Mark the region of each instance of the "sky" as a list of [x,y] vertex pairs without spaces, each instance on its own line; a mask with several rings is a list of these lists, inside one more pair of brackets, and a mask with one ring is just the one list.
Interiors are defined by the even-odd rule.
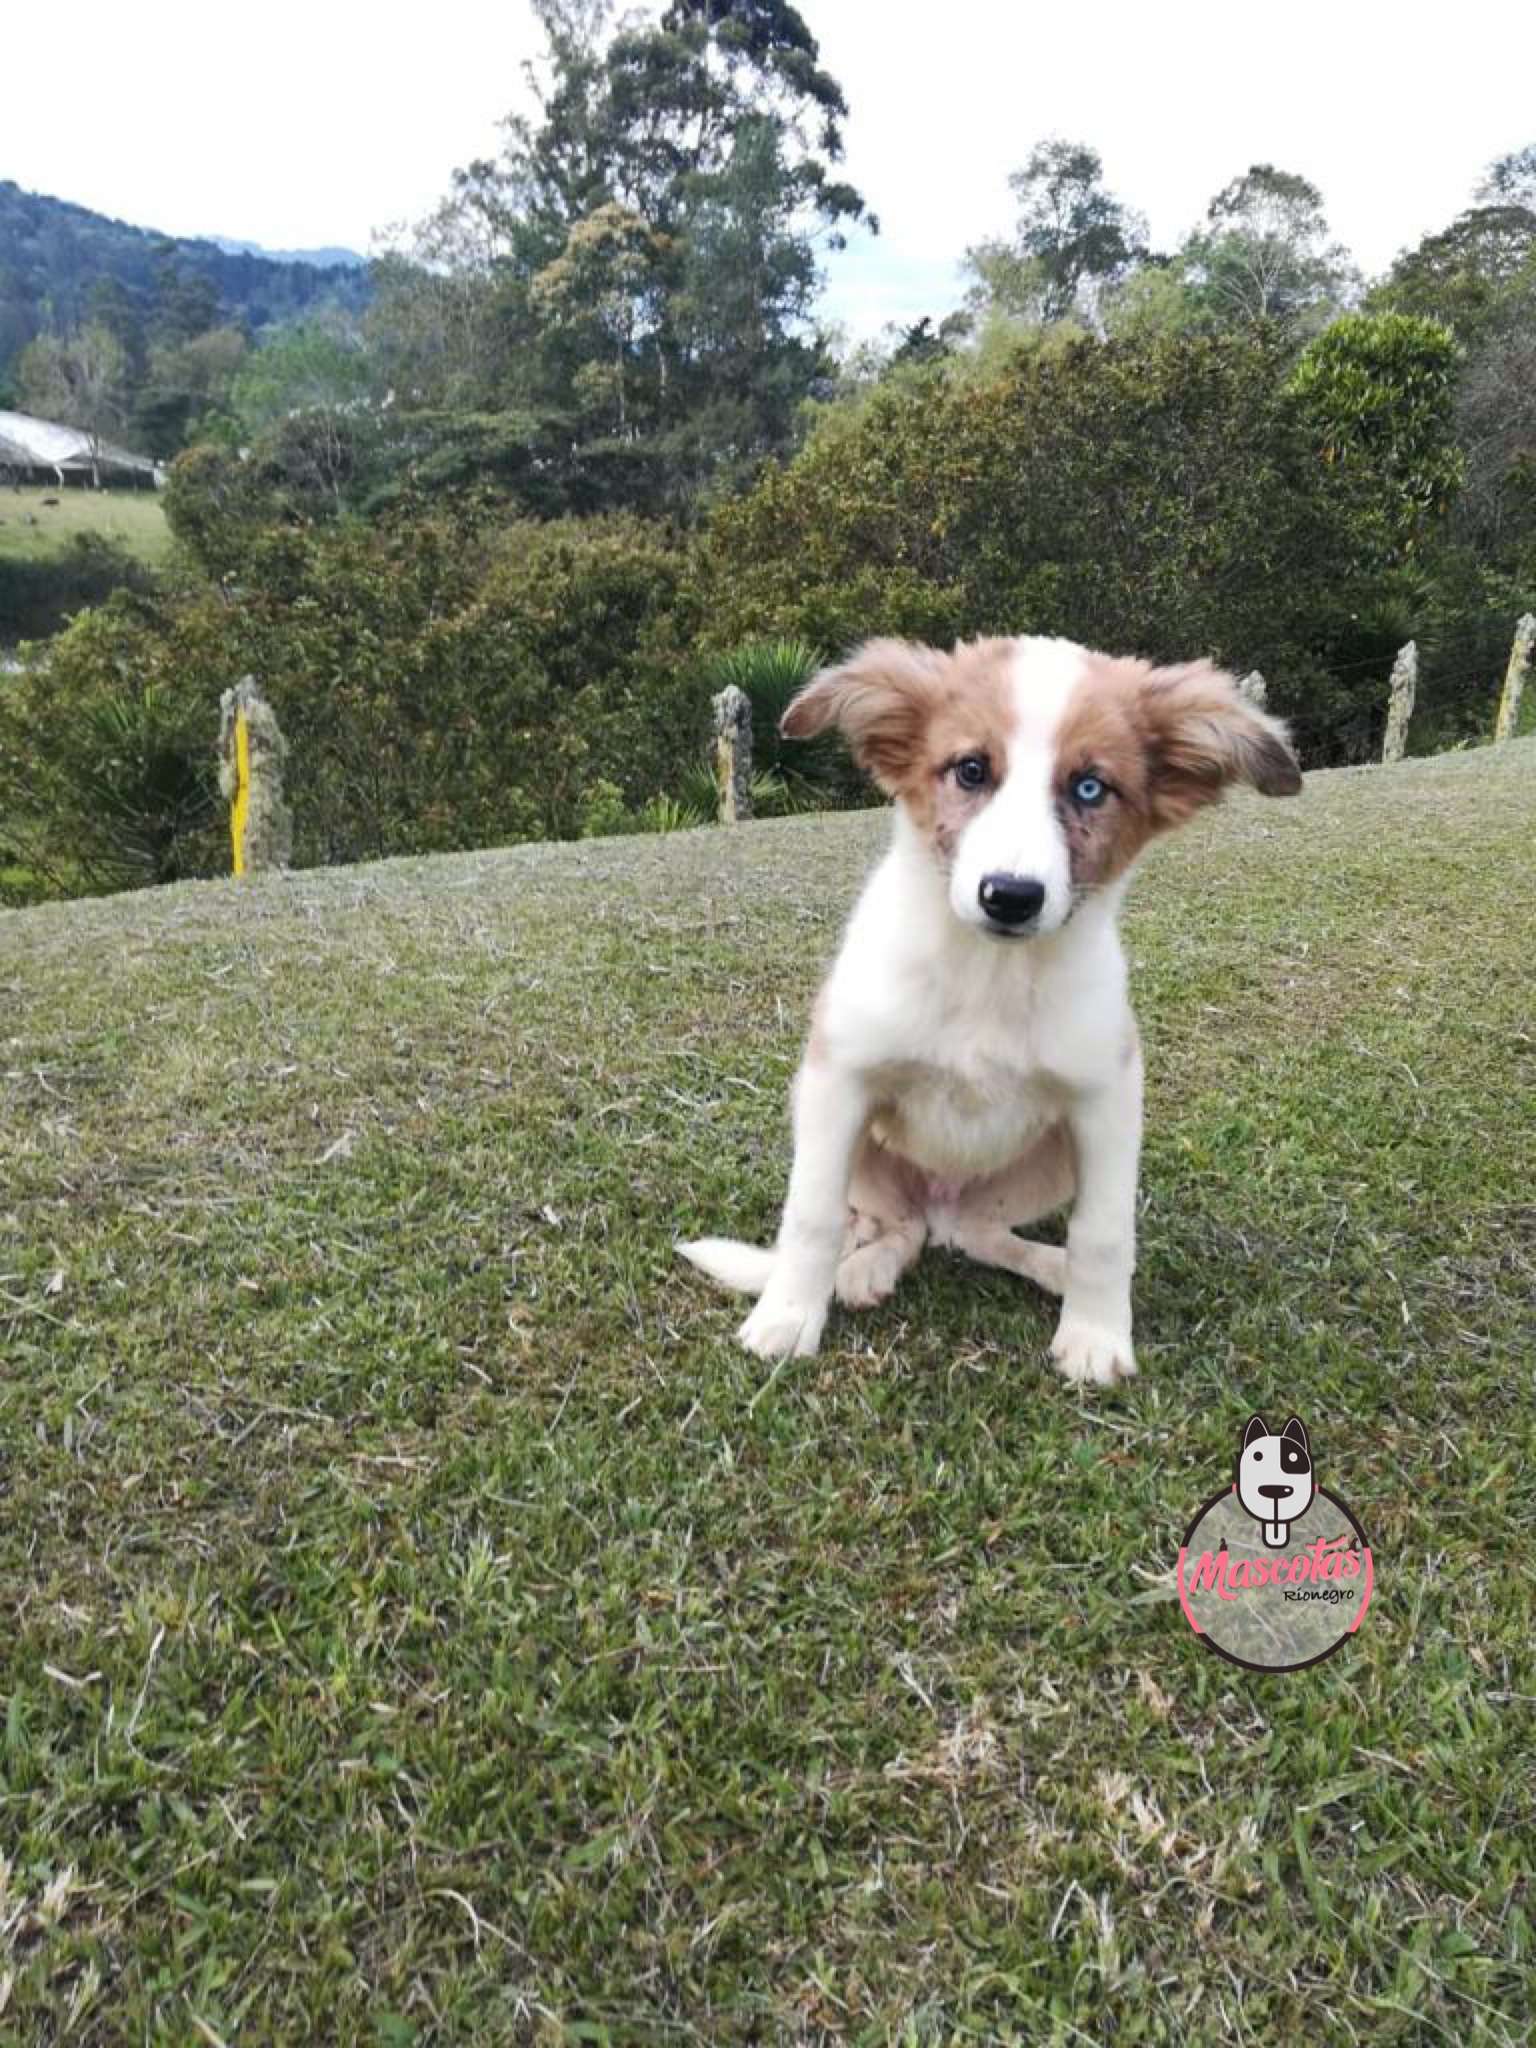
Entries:
[[[850,102],[845,171],[879,216],[882,231],[829,258],[826,313],[857,337],[953,308],[964,292],[957,262],[967,245],[1007,231],[1014,212],[1006,178],[1047,134],[1090,142],[1103,156],[1107,183],[1148,217],[1155,245],[1168,246],[1201,216],[1209,196],[1254,162],[1273,161],[1321,187],[1333,229],[1369,275],[1464,207],[1487,161],[1535,139],[1536,9],[1525,0],[1464,0],[1452,13],[1411,0],[1294,0],[1284,9],[1226,0],[1097,0],[1095,5],[1010,6],[1003,0],[798,0]],[[0,45],[0,176],[170,234],[214,234],[284,248],[339,244],[367,252],[377,231],[421,216],[446,189],[453,166],[496,149],[498,119],[523,99],[521,67],[541,42],[526,0],[435,0],[425,10],[389,0],[276,0],[238,14],[190,0],[77,0],[66,16],[11,5]]]

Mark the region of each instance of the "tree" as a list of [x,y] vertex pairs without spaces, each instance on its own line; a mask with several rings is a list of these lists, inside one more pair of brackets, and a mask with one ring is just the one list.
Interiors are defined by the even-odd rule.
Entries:
[[313,412],[328,414],[350,411],[367,401],[373,387],[373,371],[359,339],[346,328],[314,322],[283,329],[238,361],[228,392],[229,406],[244,431],[253,437],[288,416]]
[[95,323],[65,337],[42,336],[27,345],[18,364],[18,378],[26,408],[40,416],[77,428],[87,436],[93,460],[93,483],[100,484],[98,460],[103,442],[121,430],[127,403],[127,359],[121,343],[107,327]]
[[1525,318],[1527,301],[1536,290],[1536,212],[1522,205],[1498,203],[1470,208],[1444,229],[1423,238],[1416,248],[1400,256],[1371,297],[1372,306],[1444,321],[1466,344],[1475,344],[1485,333]]
[[675,0],[657,20],[614,19],[608,0],[535,0],[548,42],[544,62],[530,72],[535,111],[509,120],[500,158],[467,166],[408,254],[384,271],[375,326],[385,362],[413,403],[531,419],[540,453],[529,467],[568,509],[626,505],[685,510],[701,490],[790,445],[798,407],[828,368],[811,320],[818,250],[867,215],[860,195],[836,175],[845,102],[798,10],[780,0]]
[[1421,540],[1428,526],[1445,513],[1462,479],[1463,463],[1452,436],[1459,352],[1449,329],[1436,322],[1397,313],[1358,313],[1341,317],[1307,347],[1297,366],[1291,387],[1316,425],[1322,455],[1329,464],[1364,464],[1383,493],[1383,520],[1394,546],[1412,550]]
[[1043,324],[1064,319],[1076,311],[1094,312],[1097,292],[1126,274],[1145,254],[1145,224],[1103,186],[1102,158],[1087,145],[1051,138],[1037,145],[1023,169],[1010,177],[1009,184],[1021,206],[1012,242],[987,241],[967,251],[966,264],[976,281],[972,300],[981,307]]
[[668,245],[643,218],[615,202],[607,202],[574,224],[559,255],[532,279],[533,304],[544,316],[552,336],[564,341],[576,359],[572,388],[582,410],[594,414],[603,426],[624,435],[629,427],[628,393],[632,375],[641,373],[654,340],[661,298],[661,269]]
[[196,333],[184,341],[159,340],[150,345],[146,375],[132,407],[135,436],[154,454],[167,458],[178,452],[192,436],[206,437],[227,414],[231,388],[248,351],[245,337],[237,328],[219,327]]
[[1205,226],[1187,241],[1181,254],[1184,267],[1216,325],[1243,325],[1269,320],[1300,330],[1318,330],[1348,298],[1355,278],[1346,250],[1331,240],[1320,191],[1303,177],[1261,163],[1234,180],[1210,201]]
[[1536,215],[1536,142],[1493,161],[1475,195],[1485,204],[1501,206],[1519,206]]

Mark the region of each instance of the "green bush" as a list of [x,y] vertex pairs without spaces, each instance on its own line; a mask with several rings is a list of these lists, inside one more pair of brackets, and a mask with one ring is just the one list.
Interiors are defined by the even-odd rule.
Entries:
[[710,695],[734,684],[750,699],[752,715],[755,814],[767,816],[869,800],[868,785],[834,733],[808,741],[785,740],[779,728],[789,703],[824,664],[824,655],[807,641],[792,636],[749,641],[711,659],[704,675]]
[[68,660],[36,659],[0,689],[0,841],[27,875],[28,894],[100,892],[175,880],[210,871],[227,842],[217,791],[211,733],[205,732],[196,695],[122,662],[126,601],[119,599],[103,610],[85,615],[71,630],[72,654]]
[[[701,754],[708,735],[707,687],[687,652],[693,624],[683,558],[661,531],[626,519],[501,527],[466,507],[403,509],[379,524],[251,524],[238,551],[238,571],[215,588],[204,583],[105,606],[57,637],[35,679],[0,703],[0,819],[26,807],[52,877],[88,871],[92,888],[155,878],[143,864],[112,865],[94,842],[85,861],[84,806],[62,792],[81,769],[75,707],[127,700],[148,702],[211,765],[222,689],[248,672],[262,683],[290,743],[288,791],[300,864],[449,850],[590,831],[593,787],[611,784],[626,816],[674,786],[681,764]],[[162,872],[186,872],[197,847],[203,871],[223,873],[228,856],[219,838],[176,835]]]
[[703,555],[702,584],[713,645],[789,634],[836,652],[870,633],[890,632],[939,641],[990,631],[1049,633],[1165,659],[1212,654],[1240,671],[1261,668],[1313,761],[1345,757],[1364,743],[1379,681],[1357,662],[1355,615],[1382,575],[1380,501],[1388,486],[1370,464],[1320,461],[1314,424],[1288,385],[1291,361],[1278,338],[1257,334],[1113,343],[1082,341],[1056,351],[1021,354],[990,379],[932,373],[896,383],[823,422],[800,457],[714,517]]
[[1453,437],[1458,350],[1450,329],[1433,320],[1389,312],[1345,314],[1313,341],[1300,357],[1290,387],[1315,428],[1324,462],[1367,467],[1379,491],[1388,544],[1412,549],[1451,503],[1462,481],[1463,463]]

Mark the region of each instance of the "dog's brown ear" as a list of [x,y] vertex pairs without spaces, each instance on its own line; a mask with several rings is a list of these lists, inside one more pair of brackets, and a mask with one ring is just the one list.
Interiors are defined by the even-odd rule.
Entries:
[[835,726],[841,730],[857,763],[889,794],[898,789],[920,747],[932,706],[941,690],[945,656],[930,648],[894,638],[868,641],[839,666],[820,671],[792,700],[782,717],[780,731],[789,738],[811,738]]
[[1140,706],[1148,750],[1150,801],[1155,823],[1165,827],[1181,823],[1197,809],[1218,799],[1230,783],[1242,781],[1267,796],[1295,795],[1301,788],[1301,773],[1283,724],[1251,704],[1231,676],[1206,661],[1177,667],[1150,670],[1141,685]]

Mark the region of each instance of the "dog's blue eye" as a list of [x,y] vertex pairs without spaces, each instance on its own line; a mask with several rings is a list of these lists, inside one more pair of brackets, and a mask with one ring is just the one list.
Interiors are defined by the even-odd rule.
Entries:
[[990,773],[988,760],[979,754],[960,758],[954,763],[953,772],[958,786],[967,791],[978,791],[986,786]]
[[1091,808],[1100,805],[1108,795],[1108,788],[1102,779],[1092,774],[1084,774],[1075,777],[1071,785],[1071,794],[1074,801],[1084,807]]

